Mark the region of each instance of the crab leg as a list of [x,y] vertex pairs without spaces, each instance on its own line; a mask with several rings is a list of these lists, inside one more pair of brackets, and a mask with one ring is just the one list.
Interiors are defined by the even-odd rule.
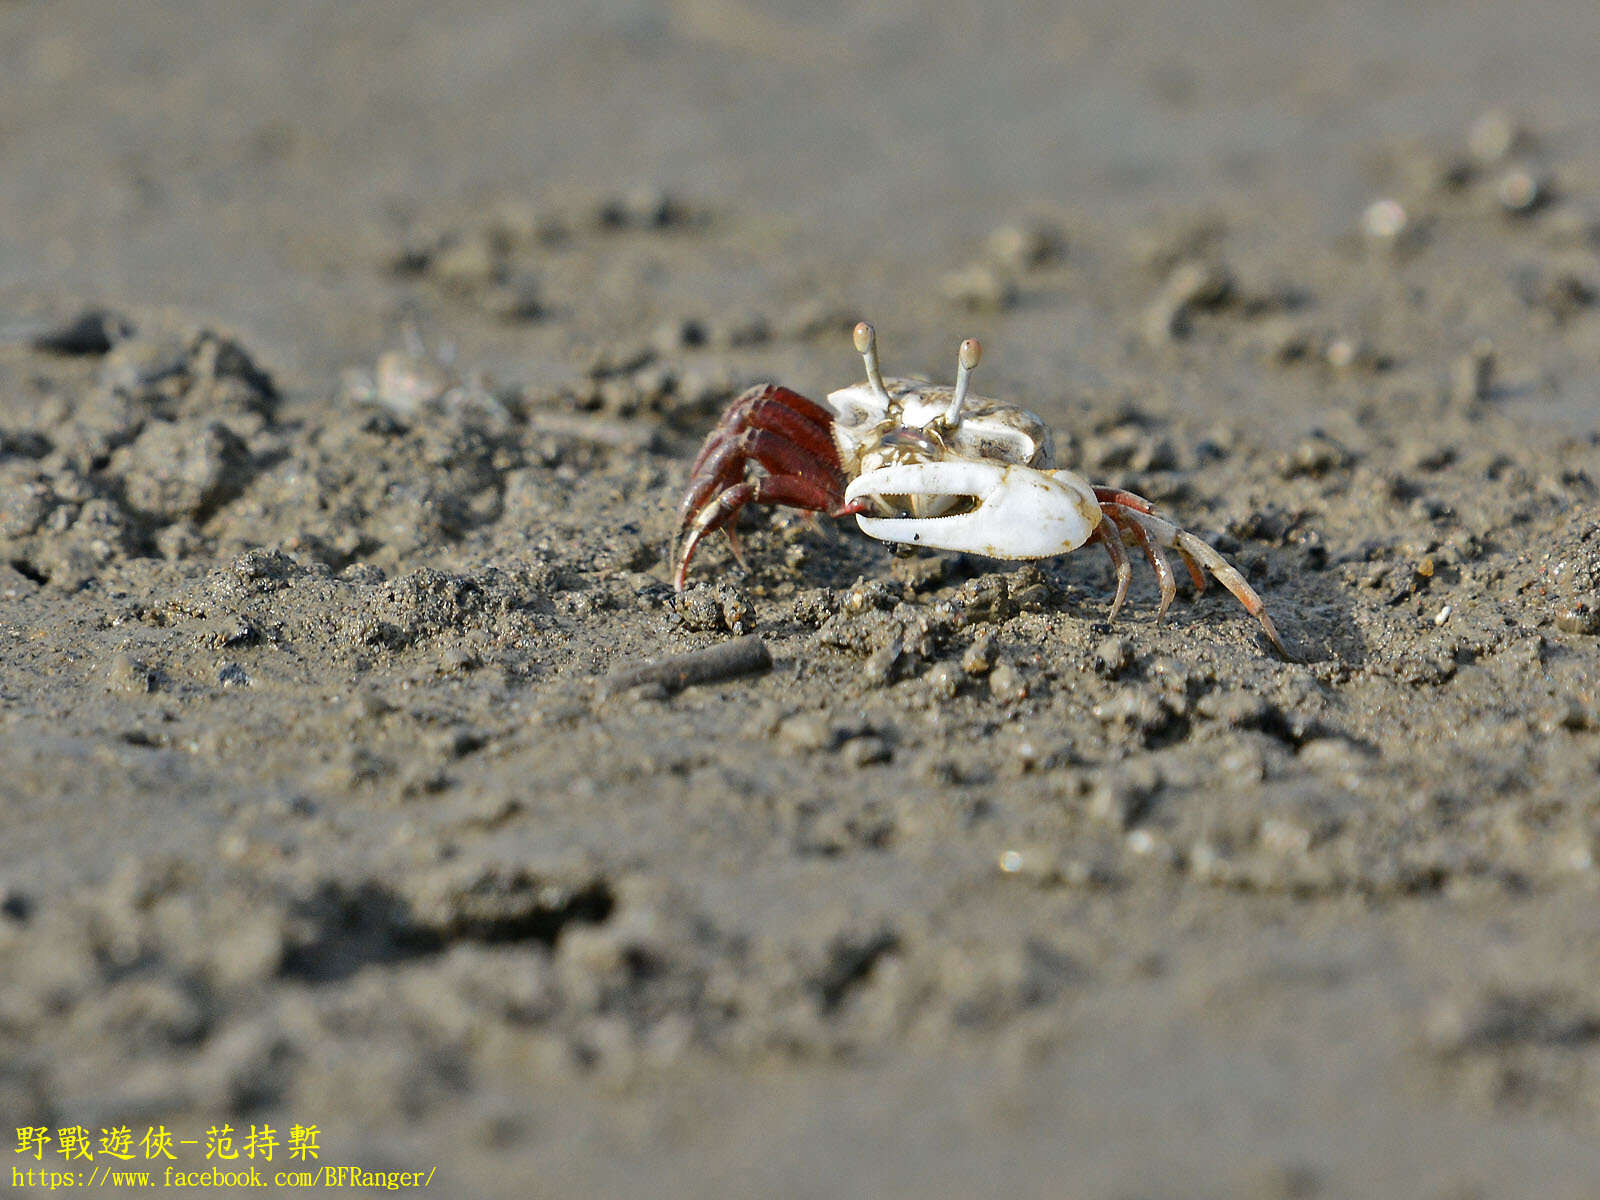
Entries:
[[757,427],[721,440],[699,468],[679,507],[680,525],[687,523],[693,514],[699,513],[708,500],[744,478],[746,464],[755,461],[774,475],[826,479],[836,492],[843,487],[842,475],[836,465],[779,433]]
[[1148,530],[1133,519],[1132,514],[1138,511],[1114,504],[1103,506],[1117,526],[1130,534],[1143,551],[1157,578],[1160,600],[1157,615],[1158,623],[1162,618],[1176,597],[1176,578],[1170,562],[1161,545],[1153,541]]
[[[1147,514],[1155,514],[1155,508],[1152,502],[1130,491],[1096,485],[1093,490],[1103,509],[1111,516],[1113,506],[1132,508]],[[1185,565],[1196,592],[1202,593],[1207,589],[1208,583],[1204,570],[1189,552],[1178,546],[1177,550]]]
[[[738,511],[747,503],[781,504],[841,516],[860,511],[843,500],[844,478],[832,434],[832,417],[825,408],[789,389],[768,383],[747,390],[728,407],[697,455],[690,472],[690,484],[680,504],[673,556],[675,588],[684,589],[688,564],[703,537],[719,528],[727,535],[735,557],[742,560],[733,527]],[[746,481],[750,465],[758,466],[765,473]]]
[[1102,486],[1094,486],[1092,490],[1103,507],[1110,505],[1119,505],[1152,514],[1155,510],[1152,502],[1135,493],[1126,490]]
[[1116,588],[1109,615],[1109,619],[1114,621],[1125,601],[1132,577],[1132,567],[1125,550],[1120,532],[1112,532],[1113,522],[1103,520],[1089,540],[1098,540],[1106,547],[1115,572]]
[[797,393],[777,385],[767,384],[750,388],[731,404],[705,442],[690,469],[691,478],[697,477],[705,464],[718,449],[743,431],[754,428],[770,430],[837,467],[838,463],[831,432],[831,416],[820,406]]
[[816,511],[825,511],[835,516],[850,515],[858,510],[855,506],[844,504],[836,488],[795,475],[766,475],[725,488],[711,503],[701,508],[689,524],[686,537],[677,552],[673,587],[681,592],[686,585],[686,575],[689,564],[701,540],[709,533],[720,528],[731,534],[731,526],[739,511],[748,503],[784,505]]
[[1261,599],[1239,571],[1211,546],[1193,534],[1174,525],[1160,517],[1128,506],[1118,505],[1114,517],[1120,525],[1129,521],[1143,533],[1146,546],[1174,549],[1207,568],[1261,625],[1275,649],[1286,659],[1292,659]]

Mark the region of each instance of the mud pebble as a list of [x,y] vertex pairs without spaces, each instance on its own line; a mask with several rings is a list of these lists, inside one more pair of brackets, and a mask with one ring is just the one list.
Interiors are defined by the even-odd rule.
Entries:
[[961,668],[968,676],[975,677],[987,675],[994,665],[996,652],[996,639],[991,631],[986,630],[981,632],[963,652],[961,660]]
[[710,336],[705,322],[699,318],[685,317],[668,320],[657,327],[650,339],[652,347],[660,353],[669,354],[688,349],[696,349],[707,345]]
[[943,555],[931,557],[913,556],[893,558],[890,564],[890,577],[902,585],[907,593],[913,595],[931,591],[943,584],[949,574],[951,559]]
[[235,579],[242,585],[276,584],[286,582],[299,571],[299,564],[289,555],[277,549],[258,547],[239,554],[232,563],[230,569]]
[[10,884],[0,884],[0,916],[18,923],[27,921],[33,913],[34,901],[27,893]]
[[1262,322],[1251,342],[1257,353],[1268,362],[1282,364],[1297,362],[1310,356],[1315,348],[1316,335],[1304,322],[1294,317],[1278,316]]
[[1280,817],[1268,817],[1263,819],[1257,832],[1257,838],[1262,848],[1271,854],[1286,857],[1304,854],[1309,850],[1313,842],[1313,832],[1305,824]]
[[1162,223],[1138,232],[1129,240],[1129,252],[1145,266],[1155,271],[1169,271],[1173,265],[1186,259],[1200,256],[1212,251],[1227,233],[1226,223],[1211,214]]
[[1411,195],[1425,195],[1433,193],[1459,193],[1472,183],[1475,171],[1473,163],[1464,155],[1441,155],[1422,150],[1409,151],[1398,164],[1405,185],[1404,192]]
[[148,694],[156,689],[156,674],[144,661],[124,653],[115,656],[108,667],[106,675],[107,684],[111,689],[132,694]]
[[1322,1185],[1319,1173],[1312,1167],[1303,1163],[1288,1160],[1265,1162],[1247,1171],[1241,1179],[1238,1194],[1245,1200],[1310,1200],[1320,1192]]
[[956,665],[941,662],[933,665],[923,676],[923,680],[932,696],[942,700],[954,699],[958,693],[964,674]]
[[1573,732],[1585,732],[1594,729],[1600,721],[1594,709],[1576,696],[1571,694],[1556,697],[1539,712],[1538,723],[1540,731],[1548,734],[1562,730]]
[[1495,185],[1495,196],[1502,209],[1508,214],[1514,216],[1525,216],[1535,212],[1547,202],[1551,193],[1551,186],[1547,176],[1528,167],[1521,166],[1510,169],[1500,176]]
[[917,664],[916,656],[907,652],[902,638],[895,637],[872,652],[863,668],[863,677],[868,686],[880,687],[889,685],[901,678]]
[[757,313],[749,313],[717,318],[705,323],[706,345],[718,348],[736,348],[762,345],[770,341],[772,336],[771,325],[765,316]]
[[1351,335],[1338,335],[1329,340],[1323,356],[1329,365],[1338,370],[1347,370],[1355,368],[1371,368],[1377,366],[1380,358],[1362,338]]
[[672,601],[674,610],[687,629],[710,632],[726,631],[738,634],[745,634],[754,623],[754,608],[742,591],[730,584],[713,585],[701,583],[677,594]]
[[1527,141],[1527,135],[1513,116],[1505,110],[1495,109],[1484,113],[1473,121],[1467,130],[1467,148],[1473,159],[1481,165],[1491,166],[1502,161]]
[[181,519],[159,530],[154,537],[156,550],[160,556],[170,562],[182,561],[198,553],[204,547],[204,539],[197,525],[190,519]]
[[1362,232],[1376,244],[1391,247],[1398,244],[1410,225],[1410,219],[1406,209],[1400,202],[1391,198],[1381,198],[1372,202],[1363,212],[1360,223]]
[[1151,764],[1140,762],[1104,772],[1091,787],[1084,810],[1091,818],[1116,830],[1127,830],[1136,824],[1147,812],[1162,783],[1159,771]]
[[803,751],[831,750],[840,743],[840,732],[828,719],[817,713],[801,713],[782,719],[777,728],[777,739],[792,749]]
[[1014,307],[1020,296],[1015,284],[993,268],[982,264],[975,264],[944,276],[940,284],[947,298],[972,311],[1001,311]]
[[1580,601],[1562,610],[1556,617],[1557,628],[1564,632],[1582,635],[1591,635],[1600,634],[1600,600],[1592,602],[1588,601]]
[[1559,270],[1549,275],[1537,278],[1523,285],[1523,298],[1530,307],[1541,310],[1557,324],[1562,324],[1594,304],[1600,296],[1600,286],[1584,276],[1572,271]]
[[134,327],[128,319],[110,311],[96,308],[83,311],[73,318],[35,334],[29,340],[34,350],[66,357],[84,357],[105,355],[117,344],[133,335]]
[[250,457],[246,445],[224,424],[196,419],[151,422],[132,445],[117,451],[112,468],[123,476],[127,502],[133,509],[166,523],[185,518],[203,520],[216,506],[240,492],[249,477]]
[[483,293],[480,302],[485,312],[499,320],[511,324],[527,323],[539,320],[545,316],[546,308],[541,287],[537,278],[529,274],[521,273],[495,283]]
[[[1141,475],[1176,470],[1179,464],[1177,452],[1171,440],[1165,437],[1144,435],[1140,438],[1128,458],[1128,468]],[[1154,483],[1146,483],[1148,490]]]
[[1596,867],[1594,842],[1588,835],[1576,834],[1558,840],[1552,848],[1551,860],[1556,869],[1581,874],[1592,872]]
[[1232,787],[1236,788],[1242,785],[1259,782],[1266,777],[1267,767],[1265,756],[1258,745],[1250,743],[1233,746],[1222,753],[1216,760],[1217,769],[1229,782]]
[[174,336],[154,337],[132,337],[114,346],[105,357],[100,373],[101,384],[110,389],[138,393],[163,380],[179,375],[186,369],[189,346],[180,338]]
[[1003,269],[1014,271],[1032,270],[1058,260],[1065,255],[1066,239],[1057,226],[1043,222],[1001,226],[992,231],[985,240],[984,249],[989,259]]
[[430,273],[433,279],[447,290],[465,294],[479,291],[500,280],[504,269],[503,262],[490,238],[486,236],[470,236],[444,248],[435,255],[430,265]]
[[262,1016],[227,1026],[210,1038],[194,1068],[193,1081],[195,1092],[192,1101],[216,1112],[241,1113],[275,1105],[289,1086],[289,1076],[299,1051],[294,1040],[279,1028],[272,1017]]
[[1094,705],[1091,710],[1094,716],[1105,724],[1122,726],[1144,732],[1155,730],[1165,725],[1169,715],[1155,694],[1147,689],[1139,687],[1125,687],[1108,700]]
[[580,358],[582,371],[591,379],[596,380],[628,375],[654,362],[657,357],[657,351],[647,339],[635,342],[625,341],[592,346],[575,356]]
[[1050,850],[1040,846],[1022,846],[1002,850],[997,857],[996,866],[1001,873],[1036,880],[1046,880],[1055,875],[1057,868],[1057,856]]
[[1542,222],[1544,234],[1551,245],[1590,251],[1600,245],[1600,221],[1589,208],[1579,203],[1557,199],[1550,205]]
[[600,228],[615,231],[634,229],[665,229],[689,223],[694,214],[690,207],[665,189],[652,187],[640,187],[620,196],[607,197],[598,202],[594,212],[594,220]]
[[194,994],[173,979],[150,977],[135,977],[89,1001],[95,1024],[116,1035],[145,1042],[177,1046],[194,1044],[203,1037],[211,1023],[206,1008]]
[[857,767],[882,764],[892,760],[892,749],[886,740],[876,735],[869,734],[850,739],[845,746],[843,756],[850,765]]
[[1125,639],[1117,636],[1111,636],[1100,641],[1095,648],[1093,656],[1096,672],[1108,678],[1114,678],[1129,666],[1133,658],[1131,646]]
[[1016,667],[1008,663],[1000,663],[989,672],[989,687],[991,695],[1001,703],[1013,703],[1027,698],[1029,694],[1029,686],[1022,674]]
[[986,622],[1004,622],[1014,611],[1008,582],[1003,575],[986,575],[968,581],[959,589],[954,599],[955,606],[965,623]]
[[1286,480],[1304,476],[1318,478],[1349,466],[1353,460],[1352,453],[1336,440],[1320,432],[1315,432],[1296,444],[1292,451],[1277,462],[1277,473]]
[[1259,728],[1275,715],[1275,711],[1267,701],[1254,692],[1241,689],[1220,689],[1203,696],[1194,707],[1202,717],[1228,728],[1237,729]]
[[59,499],[50,485],[39,479],[21,479],[14,475],[7,478],[4,486],[0,488],[0,536],[8,539],[25,537],[38,531],[58,508]]
[[1470,351],[1457,359],[1452,369],[1452,398],[1457,404],[1468,405],[1489,399],[1493,391],[1496,362],[1494,347],[1486,338],[1475,342]]
[[1140,322],[1140,332],[1144,340],[1153,347],[1160,348],[1187,337],[1192,327],[1192,323],[1189,306],[1169,296],[1161,295],[1145,311]]
[[1049,584],[1037,566],[1028,564],[1013,572],[1010,577],[1008,585],[1009,599],[1018,610],[1026,612],[1041,612],[1047,608],[1050,598]]
[[1516,1039],[1523,1015],[1506,997],[1492,996],[1475,998],[1445,996],[1436,998],[1427,1005],[1422,1024],[1422,1039],[1428,1049],[1441,1057],[1456,1057],[1466,1052],[1506,1044]]
[[869,611],[892,608],[899,600],[898,592],[883,580],[858,577],[845,594],[841,601],[841,611],[850,615],[859,615]]
[[1181,305],[1202,308],[1214,308],[1227,304],[1235,295],[1235,281],[1232,272],[1223,264],[1208,260],[1193,260],[1178,264],[1168,276],[1163,287],[1163,293],[1168,300]]

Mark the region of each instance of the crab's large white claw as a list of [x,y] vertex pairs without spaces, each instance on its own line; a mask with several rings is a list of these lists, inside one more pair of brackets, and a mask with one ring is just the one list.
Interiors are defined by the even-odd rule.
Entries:
[[977,506],[952,515],[914,517],[856,516],[861,530],[876,539],[1004,559],[1042,558],[1066,553],[1083,544],[1094,533],[1103,513],[1090,485],[1070,471],[1043,471],[1019,465],[980,460],[948,459],[942,461],[893,465],[866,472],[852,482],[846,492],[846,502],[868,497],[974,497]]

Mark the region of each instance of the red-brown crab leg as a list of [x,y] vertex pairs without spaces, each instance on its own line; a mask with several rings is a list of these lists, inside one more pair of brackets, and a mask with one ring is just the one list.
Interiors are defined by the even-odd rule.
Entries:
[[1129,529],[1146,552],[1156,570],[1162,593],[1161,613],[1165,612],[1175,587],[1169,562],[1164,573],[1161,565],[1166,559],[1159,553],[1163,549],[1177,550],[1190,565],[1191,573],[1199,566],[1207,568],[1260,624],[1274,647],[1284,658],[1292,661],[1293,657],[1284,645],[1262,600],[1239,571],[1211,546],[1193,534],[1174,525],[1151,512],[1118,501],[1102,504],[1103,509],[1120,529]]
[[1110,505],[1105,508],[1108,517],[1142,549],[1157,578],[1160,600],[1156,620],[1160,622],[1176,597],[1176,578],[1169,559],[1160,545],[1152,540],[1147,529],[1135,521],[1132,516],[1137,510],[1124,508],[1119,505]]
[[[1112,515],[1112,506],[1121,506],[1135,509],[1146,514],[1155,514],[1155,508],[1152,502],[1137,494],[1126,490],[1100,486],[1094,486],[1093,491],[1107,515]],[[1184,562],[1196,591],[1203,593],[1209,584],[1202,566],[1180,546],[1175,548]],[[1141,541],[1141,545],[1149,555],[1146,541]],[[1112,616],[1116,616],[1116,607],[1113,607]],[[1117,559],[1113,554],[1114,567]],[[1108,549],[1111,543],[1107,540]]]
[[[752,388],[731,403],[692,464],[690,484],[679,507],[678,545],[674,553],[674,587],[680,591],[685,587],[687,567],[702,539],[713,530],[722,529],[739,557],[732,526],[740,509],[748,503],[777,504],[842,516],[861,511],[863,506],[844,502],[845,481],[831,432],[832,417],[827,410],[791,390],[770,384]],[[746,481],[747,467],[754,462],[766,473]]]
[[1098,540],[1106,547],[1115,572],[1116,588],[1110,611],[1110,619],[1114,621],[1124,604],[1132,577],[1132,567],[1125,550],[1120,531],[1112,531],[1108,528],[1112,522],[1103,519],[1090,540]]
[[831,433],[832,416],[821,406],[792,390],[768,383],[750,388],[730,404],[711,433],[691,466],[690,476],[695,479],[711,455],[730,438],[751,427],[771,430],[838,468],[837,453]]

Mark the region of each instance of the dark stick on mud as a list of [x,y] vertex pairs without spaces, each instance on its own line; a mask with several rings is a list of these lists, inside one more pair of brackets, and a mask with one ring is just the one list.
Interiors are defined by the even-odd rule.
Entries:
[[614,695],[642,685],[657,684],[671,694],[693,685],[718,682],[768,670],[772,667],[771,655],[762,640],[755,636],[744,636],[700,650],[654,662],[625,667],[607,677],[603,687],[603,695]]

